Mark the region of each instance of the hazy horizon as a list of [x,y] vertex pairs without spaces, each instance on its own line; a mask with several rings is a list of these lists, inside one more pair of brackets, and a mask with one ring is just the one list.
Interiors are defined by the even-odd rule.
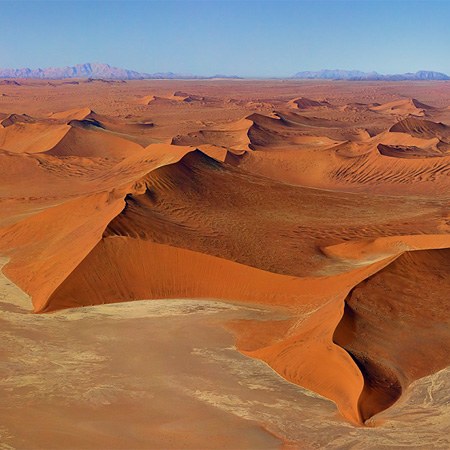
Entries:
[[169,72],[207,76],[218,74],[248,77],[289,77],[300,71],[316,71],[324,69],[357,70],[390,74],[428,70],[450,74],[450,62],[441,56],[449,53],[450,41],[446,27],[450,16],[450,3],[443,1],[377,1],[373,0],[263,1],[127,1],[8,1],[3,1],[4,37],[0,61],[0,67],[17,68],[27,67],[34,68],[69,66],[91,62],[98,62],[146,73]]

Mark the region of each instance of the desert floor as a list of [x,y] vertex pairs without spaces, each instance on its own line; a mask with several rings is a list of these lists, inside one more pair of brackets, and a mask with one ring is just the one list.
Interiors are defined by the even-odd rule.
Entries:
[[269,448],[353,448],[358,449],[401,448],[447,448],[448,442],[450,371],[444,370],[415,382],[403,399],[383,415],[382,427],[355,427],[340,418],[331,402],[309,391],[285,381],[262,362],[243,356],[235,349],[233,336],[226,330],[226,322],[239,318],[265,320],[271,313],[262,309],[210,300],[160,300],[122,303],[68,310],[46,315],[30,315],[28,297],[3,276],[1,280],[1,346],[2,362],[0,376],[1,448],[84,448],[88,449],[171,448]]

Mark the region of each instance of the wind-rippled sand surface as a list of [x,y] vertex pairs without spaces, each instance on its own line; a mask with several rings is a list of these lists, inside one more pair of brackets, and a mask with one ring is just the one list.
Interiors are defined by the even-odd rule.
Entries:
[[[275,446],[352,448],[383,447],[447,448],[446,376],[450,361],[450,193],[450,82],[336,82],[280,80],[139,81],[123,82],[100,80],[43,81],[23,80],[0,86],[0,257],[5,258],[2,315],[5,323],[2,356],[5,409],[4,442],[20,447],[85,446],[96,448],[124,447],[229,448]],[[146,299],[141,303],[118,303]]]

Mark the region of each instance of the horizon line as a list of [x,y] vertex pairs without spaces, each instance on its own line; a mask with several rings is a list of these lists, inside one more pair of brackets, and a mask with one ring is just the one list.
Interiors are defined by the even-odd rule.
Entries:
[[[319,74],[322,72],[340,72],[347,73],[356,72],[360,74],[387,77],[411,75],[415,75],[424,72],[439,74],[450,78],[447,73],[434,70],[422,69],[416,71],[396,72],[387,72],[383,73],[375,70],[366,71],[359,69],[351,69],[335,68],[333,69],[325,68],[317,70],[300,70],[290,75],[247,75],[216,73],[213,75],[203,75],[187,72],[178,73],[173,71],[165,71],[143,72],[135,70],[100,62],[86,62],[69,65],[61,65],[33,68],[26,66],[18,68],[10,67],[0,67],[0,71],[20,71],[24,70],[37,71],[44,71],[52,69],[61,69],[97,65],[134,73],[142,76],[142,78],[136,78],[135,81],[149,79],[168,79],[166,78],[147,78],[146,75],[152,76],[159,75],[174,75],[173,80],[204,79],[273,79],[303,79],[301,78],[296,78],[296,74]],[[44,78],[31,76],[27,77],[13,76],[7,77],[1,74],[0,78],[35,79],[59,80],[60,79],[87,79],[91,78],[96,79],[134,81],[125,77],[121,78],[116,77],[110,78],[106,76],[98,79],[94,76],[87,76],[47,77]],[[357,77],[346,79],[346,81],[384,81],[382,80],[372,80],[364,78],[361,79]],[[320,80],[325,78],[311,77],[302,78],[305,79]],[[425,81],[427,80],[410,80],[409,81]],[[341,79],[334,79],[337,81],[345,81]],[[447,81],[445,80],[433,80],[436,81]],[[333,77],[327,80],[332,81]],[[385,80],[389,82],[395,80]],[[407,81],[409,80],[398,80],[401,81]]]

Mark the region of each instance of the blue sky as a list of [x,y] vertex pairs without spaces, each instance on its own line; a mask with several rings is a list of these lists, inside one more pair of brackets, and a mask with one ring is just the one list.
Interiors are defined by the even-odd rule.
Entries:
[[0,67],[41,67],[70,65],[87,62],[104,62],[121,67],[147,72],[166,71],[207,75],[219,73],[247,76],[289,76],[298,71],[331,68],[374,70],[384,73],[395,73],[425,69],[450,73],[450,0],[389,0],[333,0],[261,1],[257,0],[151,1],[81,1],[42,1],[0,0],[1,28]]

